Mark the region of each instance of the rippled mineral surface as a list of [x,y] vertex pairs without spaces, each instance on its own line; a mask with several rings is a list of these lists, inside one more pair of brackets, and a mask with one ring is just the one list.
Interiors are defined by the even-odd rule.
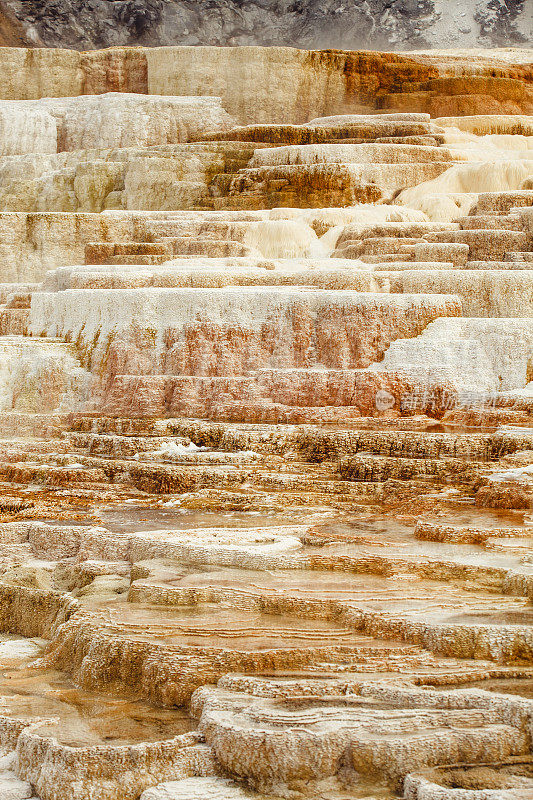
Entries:
[[532,800],[533,785],[533,52],[522,49],[394,53],[247,48],[168,48],[91,51],[0,49],[0,800]]

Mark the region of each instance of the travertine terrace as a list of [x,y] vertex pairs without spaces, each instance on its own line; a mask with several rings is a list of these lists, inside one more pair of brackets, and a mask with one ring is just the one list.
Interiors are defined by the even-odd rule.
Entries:
[[517,49],[404,54],[248,48],[168,48],[92,51],[1,49],[0,69],[0,800],[525,800],[533,798],[533,95],[531,52]]

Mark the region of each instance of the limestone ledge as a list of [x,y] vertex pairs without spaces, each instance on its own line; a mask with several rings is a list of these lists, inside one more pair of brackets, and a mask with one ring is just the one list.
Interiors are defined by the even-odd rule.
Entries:
[[212,175],[224,170],[225,159],[223,150],[214,146],[207,148],[200,145],[168,145],[149,148],[128,147],[115,150],[107,149],[83,150],[44,156],[34,154],[5,158],[0,163],[0,174],[2,181],[0,204],[1,212],[83,212],[96,213],[107,210],[126,210],[171,211],[205,204]]
[[[492,112],[528,112],[528,50],[410,52],[405,54],[364,51],[299,50],[286,47],[161,47],[157,48],[119,47],[81,53],[71,50],[37,48],[31,49],[5,47],[2,51],[2,76],[0,96],[7,99],[74,96],[112,91],[178,95],[207,94],[222,97],[224,107],[243,122],[304,122],[320,115],[353,113],[375,108],[376,99],[386,104],[389,97],[405,86],[408,100],[398,95],[400,109],[425,111],[432,87],[427,82],[440,77],[449,78],[437,94],[444,98],[434,109],[440,117],[465,113],[464,88],[456,86],[458,76],[493,78]],[[472,86],[467,104],[470,113],[485,113],[490,80],[483,86]],[[507,84],[497,81],[497,77],[511,79]],[[423,94],[410,96],[420,88]]]
[[411,340],[403,339],[394,341],[386,352],[383,361],[374,368],[381,372],[393,369],[403,369],[426,379],[430,385],[436,381],[453,380],[465,390],[478,391],[498,391],[526,385],[529,381],[528,370],[531,329],[531,319],[525,318],[492,319],[470,318],[437,320],[429,325],[419,337]]
[[[9,732],[10,744],[16,745],[17,769],[18,776],[30,782],[36,789],[41,800],[90,800],[96,796],[110,800],[136,800],[145,789],[167,780],[174,780],[196,775],[208,775],[214,773],[213,760],[210,749],[202,744],[198,744],[200,737],[193,733],[180,735],[168,740],[137,745],[118,746],[72,747],[59,743],[54,736],[57,720],[13,720],[3,717],[0,721],[0,727]],[[15,742],[13,727],[18,734]],[[4,739],[3,730],[0,735]]]
[[[478,768],[474,766],[426,770],[408,775],[404,782],[404,797],[408,800],[523,800],[530,793],[533,786],[533,779],[528,777],[531,773],[531,758],[513,758],[488,766]],[[486,784],[489,788],[468,788],[477,784]],[[454,784],[454,789],[449,785],[450,779]]]
[[[24,283],[43,280],[48,270],[65,265],[84,264],[86,246],[91,243],[149,242],[160,236],[184,227],[194,232],[196,226],[213,222],[237,223],[254,221],[267,223],[266,230],[259,231],[254,241],[266,258],[291,257],[309,253],[309,247],[317,241],[316,228],[321,236],[332,227],[363,219],[367,226],[371,221],[384,220],[427,222],[428,218],[422,213],[406,207],[390,206],[359,207],[340,209],[323,208],[314,210],[284,209],[277,211],[225,211],[221,213],[213,211],[105,211],[101,213],[61,212],[0,212],[0,254],[4,268],[4,281]],[[302,220],[298,231],[294,225],[278,227],[270,225],[275,221],[295,221]],[[86,186],[90,188],[92,179],[90,169]]]
[[27,153],[51,153],[94,148],[139,146],[146,147],[163,144],[172,144],[230,128],[234,120],[223,110],[219,97],[160,97],[137,94],[112,93],[60,99],[46,98],[38,100],[0,100],[0,117],[3,122],[0,128],[0,151],[3,156]]
[[[504,735],[508,724],[527,730],[531,727],[531,710],[528,701],[493,696],[483,692],[456,691],[448,693],[390,686],[363,684],[352,701],[345,699],[344,704],[325,706],[311,699],[292,706],[290,701],[276,704],[260,698],[243,708],[240,694],[208,688],[199,689],[192,698],[192,708],[199,718],[199,727],[221,763],[234,774],[251,776],[257,789],[271,788],[278,781],[324,777],[334,774],[344,755],[357,771],[384,771],[393,778],[405,775],[408,763],[426,767],[452,761],[500,760],[527,752],[527,744],[513,743],[513,735]],[[372,699],[385,703],[387,708],[373,713],[371,722],[365,713],[365,703]],[[498,709],[497,718],[505,722],[500,730],[493,726],[491,708]],[[439,717],[442,724],[451,726],[447,734],[439,730]],[[258,747],[258,742],[268,740],[268,748]],[[476,725],[486,725],[485,736]],[[461,736],[461,716],[466,729]]]
[[[451,317],[460,314],[460,302],[454,297],[434,295],[392,295],[311,289],[303,291],[277,287],[230,287],[216,290],[203,289],[80,290],[68,290],[56,293],[40,292],[33,296],[30,326],[34,336],[58,336],[76,342],[82,363],[98,374],[198,374],[239,375],[263,367],[315,367],[351,368],[366,366],[381,357],[391,341],[403,335],[416,336],[433,320],[441,316]],[[200,335],[203,341],[203,355],[190,349],[193,341]],[[120,298],[121,319],[117,319],[117,298]],[[344,320],[339,331],[339,316]]]

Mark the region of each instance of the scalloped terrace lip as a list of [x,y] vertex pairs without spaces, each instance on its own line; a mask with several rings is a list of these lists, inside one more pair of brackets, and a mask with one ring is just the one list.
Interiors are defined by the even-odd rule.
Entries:
[[[533,495],[533,138],[530,64],[521,49],[409,53],[177,47],[80,51],[0,48],[0,595],[0,800],[401,800],[520,800],[533,794],[533,533],[531,510]],[[152,30],[140,2],[111,4],[125,26],[134,15],[139,37]],[[160,34],[171,4],[158,5]],[[85,9],[76,22],[84,37]]]

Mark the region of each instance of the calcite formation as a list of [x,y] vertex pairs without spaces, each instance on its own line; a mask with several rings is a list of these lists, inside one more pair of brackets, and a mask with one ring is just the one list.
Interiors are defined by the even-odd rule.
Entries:
[[249,48],[169,48],[80,52],[5,48],[0,55],[0,800],[525,800],[533,797],[533,149],[531,53],[523,50],[394,54]]

